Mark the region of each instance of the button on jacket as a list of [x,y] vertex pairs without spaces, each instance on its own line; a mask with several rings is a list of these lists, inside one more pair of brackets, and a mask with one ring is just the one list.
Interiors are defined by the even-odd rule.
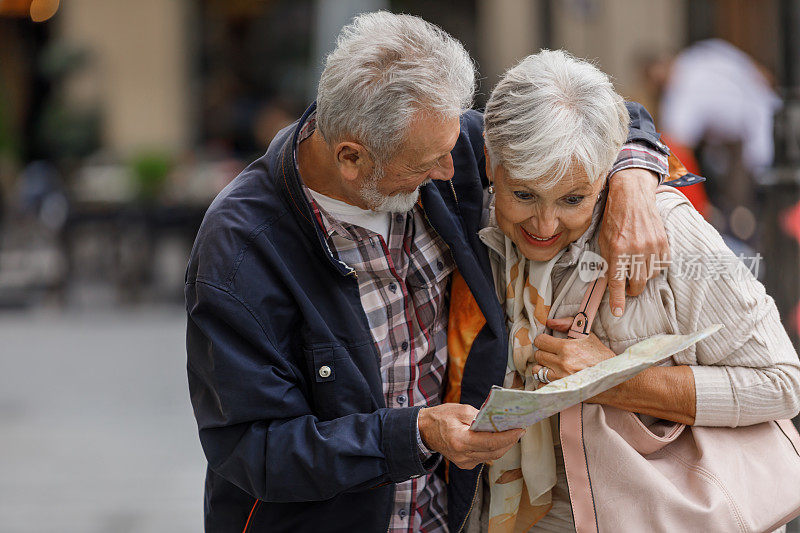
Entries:
[[[313,104],[300,121],[279,132],[263,156],[251,164],[221,192],[210,206],[193,247],[186,276],[188,378],[191,397],[208,466],[205,491],[206,530],[215,532],[240,531],[386,531],[390,520],[395,483],[425,474],[416,439],[417,407],[386,407],[377,352],[359,296],[358,282],[350,269],[333,256],[304,196],[292,151],[302,121],[316,109]],[[478,238],[485,179],[481,114],[469,110],[461,116],[461,133],[453,152],[455,175],[450,182],[436,181],[421,188],[420,198],[426,217],[450,249],[458,269],[487,321],[472,344],[461,384],[461,401],[479,407],[492,385],[502,383],[505,370],[506,337],[504,313],[496,300],[488,256]],[[474,494],[478,469],[467,471],[450,466],[448,493],[448,521],[453,532],[463,523]],[[657,147],[658,138],[648,114],[641,106],[629,104],[632,120],[629,138]]]

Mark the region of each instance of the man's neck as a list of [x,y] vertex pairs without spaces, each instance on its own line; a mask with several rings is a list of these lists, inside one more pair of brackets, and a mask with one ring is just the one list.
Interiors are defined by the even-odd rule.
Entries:
[[336,178],[339,173],[328,145],[317,130],[310,136],[299,144],[297,152],[298,165],[302,181],[311,190],[334,199],[359,207],[364,207],[355,203],[346,194],[340,180]]

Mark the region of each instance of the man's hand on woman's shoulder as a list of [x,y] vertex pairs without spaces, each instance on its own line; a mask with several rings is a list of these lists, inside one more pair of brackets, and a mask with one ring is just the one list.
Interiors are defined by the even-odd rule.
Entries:
[[612,313],[616,316],[623,316],[627,283],[627,295],[636,296],[643,291],[648,279],[658,274],[660,265],[669,260],[669,244],[664,225],[655,205],[655,191],[658,184],[658,177],[647,169],[629,168],[615,173],[609,181],[608,197],[600,230],[599,241],[601,253],[608,262],[608,286]]

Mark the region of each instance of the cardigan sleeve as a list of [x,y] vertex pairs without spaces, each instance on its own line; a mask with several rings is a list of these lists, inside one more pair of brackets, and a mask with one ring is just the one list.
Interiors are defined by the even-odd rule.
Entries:
[[674,295],[676,314],[681,334],[695,331],[715,323],[722,323],[725,328],[675,357],[677,363],[690,365],[694,375],[696,394],[696,426],[741,426],[796,416],[800,407],[800,362],[780,319],[775,303],[752,273],[725,244],[717,231],[683,198],[673,193],[657,195],[670,243],[672,262],[666,277]]

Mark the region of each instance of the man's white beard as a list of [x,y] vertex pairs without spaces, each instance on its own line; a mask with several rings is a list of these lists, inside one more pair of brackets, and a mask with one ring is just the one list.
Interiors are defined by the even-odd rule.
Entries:
[[[364,184],[361,189],[361,194],[362,198],[371,210],[378,212],[393,213],[402,213],[412,210],[417,201],[419,196],[419,187],[411,193],[400,193],[389,196],[382,194],[378,191],[378,183],[384,178],[384,172],[382,166],[377,166],[372,175]],[[420,187],[432,181],[428,179],[420,185]]]
[[410,211],[413,208],[417,201],[419,196],[419,189],[416,189],[414,192],[405,194],[401,193],[390,196],[383,196],[383,200],[372,209],[377,212],[394,213],[402,213]]

